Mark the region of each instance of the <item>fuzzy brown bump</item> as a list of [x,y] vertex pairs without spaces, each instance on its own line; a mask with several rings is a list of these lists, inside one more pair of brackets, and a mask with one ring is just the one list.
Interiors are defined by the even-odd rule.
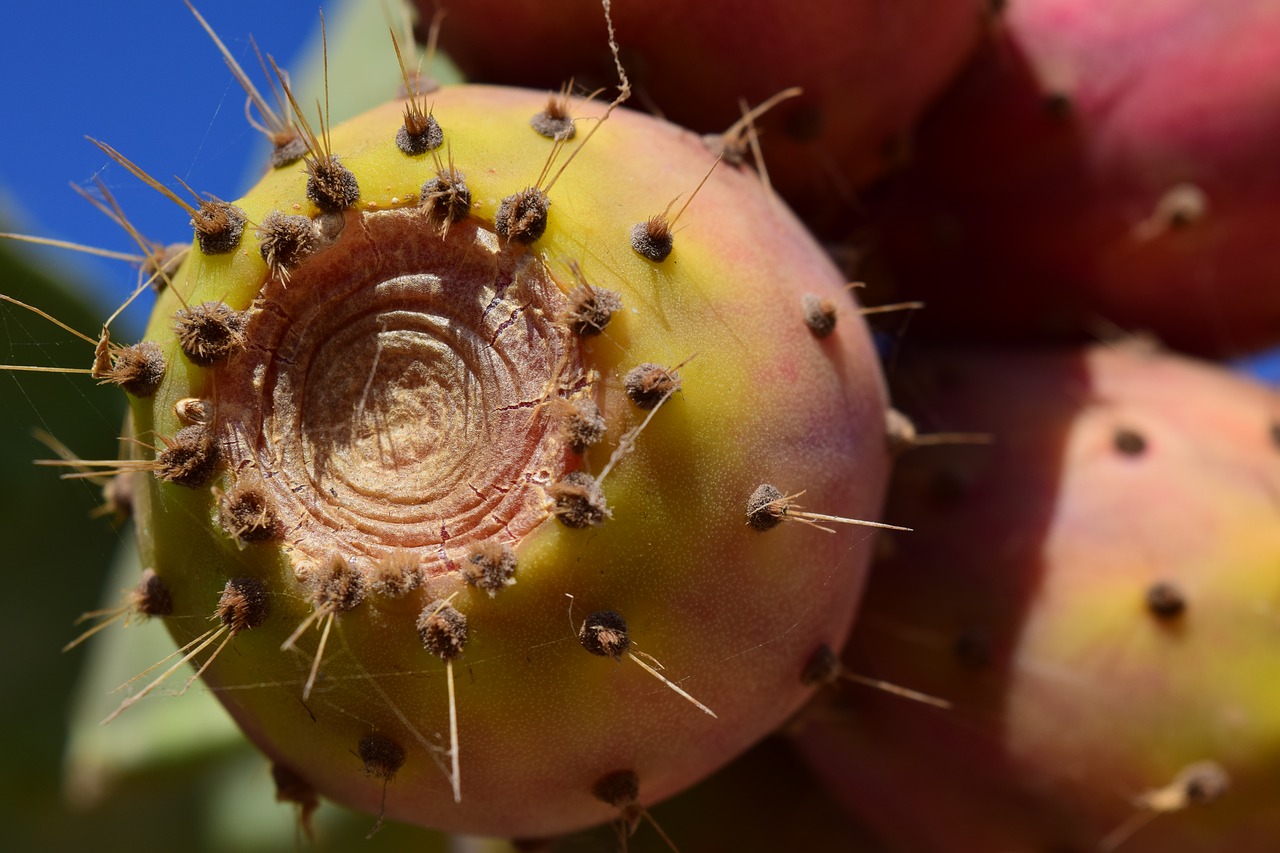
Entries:
[[618,661],[629,649],[631,641],[625,619],[620,612],[613,610],[601,610],[589,614],[579,630],[578,638],[582,646],[589,652],[598,656],[611,657]]
[[625,388],[627,395],[638,408],[650,410],[656,407],[668,396],[681,388],[681,382],[679,374],[653,363],[642,363],[628,372],[624,381]]
[[268,597],[266,588],[262,581],[252,577],[240,577],[229,580],[225,586],[220,598],[217,613],[219,620],[234,633],[257,627],[264,623],[269,613]]
[[673,249],[674,237],[670,224],[664,215],[659,214],[633,226],[630,232],[630,240],[633,250],[646,259],[656,263],[661,263],[668,257]]
[[278,211],[273,211],[266,216],[257,232],[260,255],[267,264],[272,274],[287,281],[290,272],[318,248],[320,240],[316,223],[306,216],[298,215],[286,215]]
[[246,312],[236,311],[221,301],[211,301],[189,308],[180,309],[176,312],[174,328],[180,347],[188,359],[197,366],[208,367],[228,357],[243,348],[245,341],[244,332],[247,322]]
[[1155,617],[1162,620],[1171,620],[1180,616],[1185,612],[1187,603],[1184,595],[1176,586],[1169,582],[1161,581],[1152,584],[1147,590],[1145,598],[1147,609]]
[[1135,430],[1127,428],[1118,428],[1113,437],[1113,444],[1117,452],[1123,455],[1133,457],[1142,455],[1147,450],[1147,442],[1144,436]]
[[840,658],[831,646],[824,643],[817,648],[806,663],[801,672],[801,683],[807,686],[832,683],[836,681],[841,670]]
[[597,404],[590,398],[582,397],[570,400],[557,400],[555,404],[560,422],[561,433],[568,447],[575,453],[582,454],[603,439],[607,428],[606,422]]
[[322,608],[337,612],[346,612],[358,606],[364,599],[366,592],[364,577],[341,556],[334,553],[324,565],[317,569],[310,579],[312,588],[312,599],[318,609]]
[[130,601],[135,611],[149,617],[163,617],[171,615],[173,611],[173,601],[171,592],[152,568],[143,571],[142,576],[130,594]]
[[776,487],[768,483],[759,485],[750,497],[747,503],[746,514],[748,524],[754,529],[764,531],[771,529],[779,524],[785,514],[785,495]]
[[535,187],[530,187],[503,199],[495,218],[495,231],[505,239],[526,245],[533,243],[543,235],[547,226],[550,201],[545,192]]
[[305,194],[323,212],[337,212],[352,207],[359,200],[360,192],[358,182],[354,174],[342,164],[336,156],[329,156],[306,160],[307,178]]
[[240,243],[247,219],[245,213],[235,205],[215,200],[206,200],[201,203],[190,223],[195,228],[197,245],[202,253],[208,255],[224,254],[234,251]]
[[1176,781],[1181,787],[1189,804],[1196,805],[1204,805],[1214,802],[1226,793],[1230,786],[1230,776],[1220,764],[1212,761],[1202,761],[1187,766],[1178,775]]
[[271,165],[275,170],[292,164],[306,156],[309,150],[305,139],[295,130],[292,134],[275,139],[271,156]]
[[270,541],[279,535],[279,527],[276,515],[265,492],[258,488],[238,486],[222,498],[220,505],[219,521],[224,530],[242,542],[251,543]]
[[406,110],[402,126],[397,130],[395,141],[398,148],[407,156],[417,156],[439,148],[443,143],[443,131],[435,117],[429,113],[424,113],[410,105]]
[[208,485],[216,470],[220,456],[217,444],[210,430],[204,425],[194,425],[182,428],[173,439],[166,441],[166,448],[157,455],[156,476],[161,480],[192,488],[202,488]]
[[636,803],[639,797],[639,781],[638,776],[633,770],[619,770],[604,775],[593,784],[592,793],[595,798],[615,808],[623,809]]
[[622,299],[618,293],[582,283],[568,294],[569,304],[562,317],[564,323],[571,332],[583,337],[595,336],[601,334],[615,313],[622,308]]
[[115,384],[131,395],[138,398],[150,398],[156,393],[164,377],[167,365],[161,347],[153,341],[145,340],[132,346],[122,347],[115,351],[110,367],[99,375],[96,369],[94,374],[103,384]]
[[421,195],[421,205],[426,208],[430,217],[443,226],[462,220],[469,214],[472,202],[471,193],[465,182],[465,175],[457,169],[448,168],[439,170],[437,176],[423,185]]
[[613,515],[608,508],[601,488],[595,479],[583,471],[573,471],[547,488],[548,494],[554,502],[553,512],[562,523],[571,528],[585,528],[599,525]]
[[277,802],[293,803],[299,806],[299,820],[308,839],[313,837],[311,818],[319,805],[318,792],[295,771],[284,765],[272,762],[271,774],[275,789],[275,798]]
[[361,761],[365,773],[384,782],[390,782],[406,761],[406,750],[401,745],[382,735],[372,734],[360,739],[357,749],[357,754]]
[[111,477],[102,488],[102,492],[104,504],[103,513],[109,515],[118,523],[122,523],[132,517],[134,508],[134,495],[135,483],[132,472],[121,472]]
[[543,110],[530,118],[530,126],[540,135],[552,140],[566,141],[572,139],[576,134],[576,127],[568,111],[568,99],[561,94],[554,94],[549,97],[547,104]]
[[460,655],[468,639],[468,629],[466,616],[443,599],[437,599],[428,604],[419,615],[416,625],[421,640],[425,648],[445,661],[451,661]]
[[423,580],[419,558],[412,552],[401,548],[386,555],[375,563],[369,586],[371,592],[376,595],[394,599],[402,597],[418,587]]
[[806,294],[801,297],[803,320],[815,337],[822,338],[828,337],[836,329],[836,319],[837,311],[834,303],[830,298],[826,298],[813,294]]
[[461,569],[462,578],[469,584],[484,590],[492,597],[502,588],[515,583],[515,575],[517,568],[517,558],[513,549],[507,544],[492,540],[486,540],[473,545]]

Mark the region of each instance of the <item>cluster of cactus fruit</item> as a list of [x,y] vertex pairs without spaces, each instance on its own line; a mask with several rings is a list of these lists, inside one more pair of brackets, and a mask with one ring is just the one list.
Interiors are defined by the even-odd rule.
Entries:
[[[133,519],[143,573],[113,617],[162,618],[179,650],[138,681],[105,722],[199,679],[270,761],[279,793],[308,822],[321,797],[384,818],[478,836],[542,840],[613,822],[623,848],[649,809],[728,765],[759,773],[763,812],[784,801],[771,764],[730,763],[775,732],[810,763],[819,790],[867,827],[869,850],[1268,850],[1280,836],[1280,703],[1266,652],[1280,634],[1280,396],[1220,368],[1166,353],[1135,335],[1085,347],[1102,329],[1149,330],[1201,354],[1280,342],[1280,291],[1266,218],[1280,199],[1280,168],[1261,154],[1280,138],[1280,56],[1265,52],[1280,23],[1271,3],[1069,0],[754,3],[464,2],[423,3],[422,25],[478,84],[438,87],[412,70],[417,55],[391,36],[385,58],[403,73],[402,97],[335,126],[324,102],[305,109],[273,60],[261,65],[275,108],[195,9],[274,145],[264,177],[240,199],[178,194],[108,143],[96,143],[112,163],[168,195],[191,221],[193,242],[165,250],[135,234],[156,302],[143,340],[125,347],[102,325],[87,373],[129,395],[125,459],[60,462],[106,481],[109,506]],[[897,335],[886,371],[866,316],[924,298],[956,308]],[[868,309],[815,234],[858,255]],[[1208,114],[1191,70],[1235,86]],[[737,849],[784,849],[795,837],[746,834]],[[85,195],[127,226],[109,191]],[[846,827],[834,820],[818,829],[839,850]],[[658,108],[671,122],[622,106],[630,98]],[[662,845],[690,849],[653,822]]]

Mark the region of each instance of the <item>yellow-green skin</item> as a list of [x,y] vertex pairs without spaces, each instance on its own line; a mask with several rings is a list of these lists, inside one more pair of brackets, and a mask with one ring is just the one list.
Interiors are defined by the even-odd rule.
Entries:
[[[570,529],[550,516],[518,539],[518,581],[491,597],[447,572],[400,601],[371,598],[336,619],[315,689],[306,703],[300,699],[319,635],[313,628],[287,653],[279,647],[314,608],[282,543],[239,543],[217,525],[217,491],[233,486],[225,465],[210,489],[192,489],[146,477],[136,503],[142,558],[171,587],[176,608],[168,627],[180,644],[205,631],[227,578],[250,575],[268,583],[271,612],[263,626],[238,633],[203,678],[258,746],[330,797],[376,814],[385,795],[386,816],[456,831],[522,837],[549,835],[616,818],[619,810],[592,797],[592,783],[613,770],[635,771],[643,804],[667,797],[714,770],[784,721],[810,694],[800,672],[816,646],[842,644],[862,586],[872,535],[864,528],[841,528],[835,535],[793,522],[763,533],[746,526],[745,501],[759,483],[771,482],[815,512],[876,519],[888,466],[883,429],[885,399],[874,351],[841,277],[783,206],[764,191],[754,174],[719,165],[678,222],[674,252],[660,265],[637,256],[627,238],[632,225],[687,199],[714,162],[697,136],[622,108],[614,112],[553,185],[548,229],[529,249],[566,293],[575,286],[572,262],[594,286],[618,292],[624,304],[604,335],[579,343],[583,368],[599,371],[596,398],[609,424],[606,438],[575,465],[599,475],[623,434],[646,416],[626,398],[621,377],[641,361],[679,368],[684,387],[666,401],[602,484],[613,517],[597,528]],[[554,145],[527,125],[546,104],[546,93],[457,86],[430,95],[448,152],[473,194],[472,218],[490,226],[502,198],[535,184]],[[249,309],[269,275],[251,227],[238,251],[217,257],[193,253],[157,307],[146,336],[164,346],[170,369],[157,396],[133,403],[134,431],[145,440],[178,432],[175,401],[197,396],[217,400],[219,368],[195,368],[179,353],[172,326],[180,292],[191,305],[220,298],[236,309]],[[401,154],[393,142],[404,104],[397,101],[332,130],[331,150],[360,180],[359,213],[414,208],[422,184],[436,175],[432,157]],[[461,801],[426,747],[449,749],[445,663],[423,648],[413,623],[426,601],[448,597],[469,618],[470,640],[455,662]],[[588,612],[603,608],[624,613],[635,652],[660,660],[664,674],[719,715],[707,716],[625,657],[620,662],[586,653],[574,635]],[[255,224],[272,212],[315,214],[300,165],[272,171],[238,204]],[[387,783],[367,773],[355,753],[360,739],[375,732],[405,747],[408,759]],[[830,297],[842,306],[835,334],[817,339],[800,319],[803,293]],[[581,120],[557,167],[597,123]],[[603,115],[603,105],[574,100],[574,117]]]

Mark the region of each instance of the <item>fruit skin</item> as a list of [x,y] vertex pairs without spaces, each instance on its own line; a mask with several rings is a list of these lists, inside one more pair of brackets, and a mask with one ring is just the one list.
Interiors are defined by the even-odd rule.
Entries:
[[1264,0],[1215,5],[1185,0],[1144,0],[1120,4],[1097,0],[1023,0],[1011,4],[977,58],[920,129],[912,171],[876,205],[875,238],[901,298],[924,298],[930,307],[919,319],[932,333],[963,341],[1091,338],[1110,323],[1132,331],[1150,331],[1175,348],[1207,355],[1236,355],[1280,342],[1280,262],[1274,250],[1280,175],[1273,144],[1280,135],[1280,5]]
[[[1272,804],[1280,783],[1280,696],[1271,673],[1277,636],[1275,566],[1280,550],[1280,452],[1276,429],[1280,400],[1272,390],[1188,359],[1125,346],[1030,353],[1007,350],[938,349],[905,366],[894,386],[907,410],[928,412],[923,428],[990,430],[991,447],[923,447],[900,460],[887,511],[930,536],[903,537],[875,569],[844,662],[848,669],[953,701],[953,711],[939,711],[889,696],[862,694],[813,717],[801,740],[813,765],[850,807],[903,850],[1092,849],[1137,811],[1132,798],[1168,784],[1187,764],[1210,759],[1225,767],[1233,786],[1218,802],[1157,817],[1120,846],[1125,851],[1271,850],[1280,828]],[[1186,602],[1182,615],[1158,617],[1146,603],[1155,583],[1169,584]]]
[[[249,313],[249,327],[307,305],[308,268],[329,269],[324,249],[299,265],[286,285],[269,275],[252,235],[234,253],[193,257],[158,303],[146,336],[165,347],[171,367],[155,399],[134,403],[135,436],[175,435],[179,399],[209,398],[224,460],[212,488],[187,488],[146,476],[139,490],[137,517],[142,558],[172,589],[177,615],[166,623],[181,644],[199,634],[228,579],[248,575],[267,583],[270,614],[261,626],[238,632],[203,677],[254,742],[327,796],[365,810],[396,819],[492,836],[544,836],[611,819],[618,810],[591,797],[595,780],[621,768],[639,774],[642,804],[661,800],[715,769],[777,726],[810,695],[799,675],[814,646],[841,642],[860,593],[869,539],[855,533],[824,534],[796,524],[763,535],[745,525],[745,499],[762,480],[806,490],[805,505],[867,519],[876,516],[888,465],[883,433],[884,392],[875,355],[841,279],[802,228],[746,174],[717,169],[681,220],[673,255],[659,266],[640,259],[628,244],[629,228],[696,186],[713,161],[697,136],[619,109],[555,183],[546,233],[527,250],[507,250],[524,269],[545,267],[566,292],[576,283],[569,265],[624,300],[603,337],[580,343],[583,366],[601,372],[595,393],[609,430],[582,465],[598,475],[625,431],[642,419],[623,391],[622,376],[638,362],[678,365],[684,388],[663,405],[603,485],[613,519],[586,531],[557,523],[540,500],[541,523],[512,542],[520,563],[515,584],[490,595],[464,584],[455,570],[434,575],[406,600],[370,600],[338,615],[314,694],[299,702],[315,645],[314,630],[298,641],[302,654],[279,651],[291,632],[313,612],[308,589],[296,576],[317,553],[280,514],[284,541],[239,542],[217,523],[220,501],[257,467],[265,482],[281,474],[239,437],[255,428],[217,413],[272,397],[271,376],[287,369],[267,359],[266,381],[235,377],[235,366],[262,360],[251,332],[243,353],[209,369],[192,366],[177,350],[173,325],[179,291],[192,306],[214,298]],[[454,236],[491,223],[501,199],[532,184],[553,146],[527,127],[546,94],[486,87],[452,87],[430,96],[451,156],[471,187],[473,219],[450,226]],[[393,143],[404,104],[395,102],[332,130],[332,150],[359,179],[361,201],[343,214],[342,240],[417,221],[423,245],[440,237],[414,202],[424,182],[437,174],[430,158],[406,158]],[[423,647],[414,623],[425,602],[449,597],[468,618],[471,638],[456,661],[462,802],[423,746],[449,730],[444,665]],[[632,664],[591,656],[575,642],[576,620],[605,607],[625,613],[637,652],[652,655],[719,719],[703,714]],[[303,194],[307,176],[296,167],[273,171],[238,204],[255,224],[273,210],[317,214]],[[802,291],[847,299],[839,331],[818,342],[800,318]],[[355,753],[369,735],[391,738],[408,753],[404,766],[385,774]],[[545,463],[562,471],[579,464],[565,451],[546,452]],[[394,489],[415,471],[413,459],[391,469]],[[365,400],[352,398],[324,410],[361,412]],[[574,115],[601,115],[602,107],[574,100]],[[397,253],[368,255],[369,266],[393,263]],[[397,422],[403,413],[389,407],[378,412]],[[539,413],[534,400],[510,408]],[[439,540],[421,552],[449,551]]]
[[[802,87],[802,96],[781,103],[756,122],[771,182],[804,221],[820,234],[841,236],[840,227],[860,206],[854,192],[904,161],[914,125],[977,46],[984,27],[983,0],[700,0],[652,0],[611,5],[622,60],[643,102],[673,122],[704,133],[722,133],[742,117],[740,99],[754,107],[788,87]],[[512,3],[507,0],[469,0],[446,5],[439,44],[473,81],[558,89],[571,78],[588,90],[616,79],[599,0]],[[422,21],[430,21],[438,4],[419,1]]]

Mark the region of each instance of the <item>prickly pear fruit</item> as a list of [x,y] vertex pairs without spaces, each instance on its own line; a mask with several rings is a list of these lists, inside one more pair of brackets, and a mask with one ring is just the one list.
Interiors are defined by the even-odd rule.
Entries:
[[1201,3],[1194,0],[1145,0],[1120,4],[1099,0],[1022,0],[1010,4],[988,45],[920,130],[910,180],[890,189],[877,238],[903,297],[927,299],[931,309],[919,319],[928,327],[961,339],[1094,336],[1104,323],[1150,332],[1179,349],[1208,354],[1238,354],[1280,341],[1280,259],[1274,251],[1280,172],[1274,151],[1280,128],[1280,8],[1273,2]]
[[[854,192],[906,159],[915,122],[978,45],[983,28],[983,0],[806,0],[782,3],[771,0],[702,0],[696,3],[651,0],[643,3],[615,3],[613,13],[623,58],[643,99],[672,121],[710,135],[732,131],[716,141],[731,162],[751,162],[748,130],[757,129],[771,182],[807,224],[825,232],[847,219],[858,205]],[[448,5],[440,29],[440,44],[474,81],[557,88],[570,78],[589,88],[613,81],[614,70],[597,1],[515,2],[508,0],[469,0]],[[757,107],[794,86],[803,91],[744,123],[744,109]],[[440,4],[419,0],[424,23]]]
[[[823,533],[794,500],[819,513],[875,518],[888,465],[877,357],[840,277],[799,224],[747,174],[719,167],[698,136],[632,112],[571,98],[574,140],[544,138],[531,125],[547,94],[478,86],[440,89],[416,116],[398,101],[335,128],[303,127],[304,162],[278,167],[235,203],[209,201],[194,219],[198,238],[178,277],[160,296],[145,339],[158,345],[168,367],[155,395],[132,401],[136,509],[142,559],[172,595],[167,627],[237,722],[289,777],[324,796],[395,819],[491,836],[546,836],[601,822],[664,798],[706,775],[776,727],[810,695],[801,672],[814,647],[842,642],[860,593],[869,538],[862,532]],[[838,329],[819,340],[802,321],[806,292],[843,304]],[[747,503],[763,484],[777,484],[781,496],[751,506]]]
[[988,850],[1259,851],[1273,849],[1280,830],[1274,803],[1280,784],[1280,693],[1271,674],[1280,626],[1275,569],[1280,553],[1280,401],[1275,392],[1212,367],[1148,350],[1098,348],[1027,355],[1000,350],[938,352],[903,370],[901,387],[931,417],[926,427],[987,429],[993,436],[989,447],[922,447],[900,458],[889,511],[931,536],[895,539],[885,562],[877,563],[845,661],[846,668],[953,701],[953,710],[942,711],[889,696],[842,693],[838,712],[816,714],[801,739],[812,762],[857,813],[905,850]]

